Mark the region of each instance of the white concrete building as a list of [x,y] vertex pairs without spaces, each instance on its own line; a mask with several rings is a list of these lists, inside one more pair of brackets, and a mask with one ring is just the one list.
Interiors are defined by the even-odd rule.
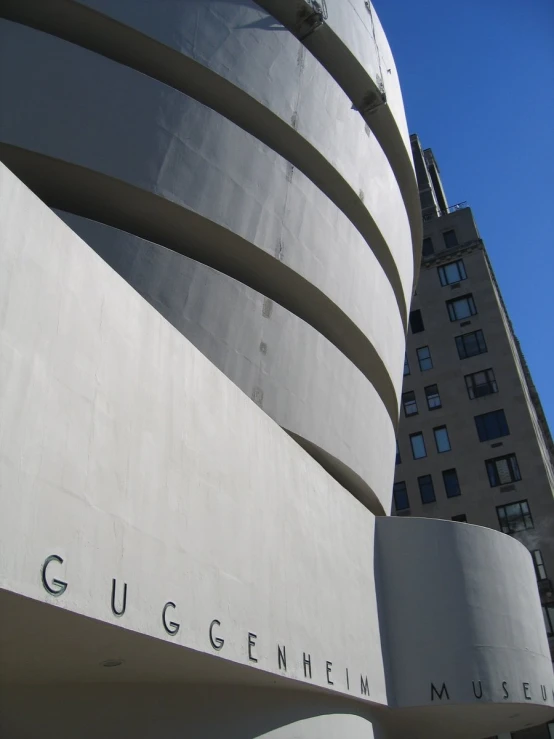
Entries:
[[388,45],[373,8],[363,0],[163,0],[3,0],[0,9],[0,410],[0,734],[7,737],[171,737],[372,738],[484,737],[547,721],[554,712],[554,680],[531,559],[523,546],[504,534],[453,522],[389,517],[408,310],[422,240],[419,201],[398,79]]

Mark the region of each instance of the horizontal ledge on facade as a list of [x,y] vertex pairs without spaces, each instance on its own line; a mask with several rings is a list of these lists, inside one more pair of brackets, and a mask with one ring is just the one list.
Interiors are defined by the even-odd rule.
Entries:
[[376,516],[386,516],[382,502],[371,488],[357,473],[327,451],[300,435],[284,428],[291,437],[339,483]]
[[354,108],[358,110],[381,146],[397,180],[408,215],[414,249],[414,284],[417,284],[417,277],[420,267],[422,243],[422,223],[420,199],[412,161],[390,107],[383,103],[383,93],[381,87],[371,77],[357,58],[327,23],[322,23],[316,31],[301,39],[300,24],[302,16],[297,0],[257,0],[257,4],[278,20],[292,33],[297,36],[320,63],[324,66],[350,99]]
[[[0,9],[0,17],[34,28],[91,51],[137,71],[195,99],[223,116],[256,138],[296,167],[322,191],[350,221],[364,239],[380,264],[394,292],[403,325],[407,328],[408,302],[396,262],[378,225],[358,194],[327,159],[291,125],[243,90],[195,60],[136,30],[81,4],[67,0],[49,0],[47,8],[42,0],[5,0]],[[420,235],[413,244],[422,243]],[[418,255],[414,263],[420,265]]]
[[397,399],[394,385],[382,359],[369,339],[353,321],[320,289],[278,259],[235,233],[197,213],[162,197],[120,180],[87,168],[25,149],[0,143],[0,160],[49,206],[108,225],[165,247],[224,273],[273,300],[303,320],[324,336],[355,365],[377,390],[395,429],[398,421]]

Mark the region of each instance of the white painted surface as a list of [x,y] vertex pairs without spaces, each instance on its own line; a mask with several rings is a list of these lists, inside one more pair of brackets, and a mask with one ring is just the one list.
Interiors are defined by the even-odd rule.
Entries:
[[[243,284],[197,262],[121,231],[62,212],[61,218],[209,359],[281,426],[317,447],[348,468],[347,479],[343,484],[376,513],[373,490],[382,504],[381,512],[390,510],[395,449],[394,430],[389,416],[373,386],[351,362],[320,334],[293,314]],[[342,469],[334,473],[340,481]]]
[[[543,722],[551,715],[552,691],[552,675],[529,555],[517,541],[487,529],[426,519],[374,518],[30,192],[5,167],[0,168],[0,499],[0,585],[3,603],[17,602],[22,620],[12,618],[0,630],[9,640],[3,648],[4,680],[17,673],[22,684],[33,680],[33,660],[43,672],[42,653],[54,647],[48,675],[80,674],[84,683],[96,663],[72,667],[73,653],[105,660],[120,648],[137,661],[120,667],[133,681],[190,682],[200,673],[206,682],[242,683],[242,701],[252,700],[251,685],[282,686],[301,693],[308,687],[327,691],[320,711],[305,698],[298,698],[307,714],[291,722],[280,705],[276,737],[312,737],[328,725],[313,716],[333,713],[333,699],[347,699],[342,711],[376,720],[392,738],[409,728],[414,739],[439,736],[449,716],[454,739],[478,739],[482,732]],[[42,637],[34,613],[46,608],[52,626],[45,650],[32,648],[21,665],[26,643]],[[67,591],[55,598],[41,585],[41,565],[50,553],[64,559],[49,565],[45,579],[68,582]],[[370,727],[352,716],[330,721],[328,736],[334,737],[343,725],[353,738]],[[124,581],[128,586],[127,609],[119,618],[110,609],[112,578],[116,578],[118,606]],[[160,610],[170,600],[180,631],[173,637],[164,632]],[[216,618],[226,643],[217,654],[209,643],[209,625]],[[287,672],[278,669],[278,644],[287,646]],[[431,680],[440,691],[445,683],[449,699],[431,700]],[[483,680],[483,699],[470,694],[472,680]],[[86,712],[76,712],[74,730],[85,737],[78,722],[88,725]],[[183,713],[175,713],[168,737],[182,728]],[[303,675],[302,653],[311,655],[312,676]],[[26,688],[15,686],[11,705],[17,705]],[[362,695],[360,675],[367,675],[370,696]],[[246,715],[234,705],[238,732]],[[36,629],[14,630],[18,623],[36,624]],[[86,634],[71,650],[71,639],[80,632]],[[502,681],[509,687],[509,697],[502,696]]]
[[[1,588],[212,654],[207,631],[213,618],[220,620],[225,642],[221,657],[250,666],[247,632],[256,633],[256,668],[277,673],[277,644],[287,645],[289,678],[304,680],[302,654],[312,655],[312,684],[327,687],[326,660],[333,662],[334,691],[348,693],[345,668],[353,675],[368,674],[372,701],[386,702],[372,566],[374,517],[320,468],[297,444],[154,310],[2,166],[0,297],[1,362],[0,399]],[[65,594],[56,599],[45,593],[40,580],[40,565],[49,554],[59,554],[65,562],[49,566],[52,576],[70,583]],[[112,578],[128,584],[128,607],[123,621],[113,615],[109,607]],[[176,638],[164,634],[160,609],[171,599],[182,627]]]
[[[554,707],[554,677],[531,557],[526,548],[513,538],[480,526],[433,519],[395,518],[378,518],[376,547],[379,576],[379,601],[388,647],[388,684],[396,705],[413,707],[442,703],[541,704]],[[441,693],[443,684],[447,687],[441,699],[431,689],[432,682]]]
[[[400,191],[389,164],[376,138],[367,129],[363,119],[352,105],[346,94],[327,71],[291,33],[283,32],[278,23],[251,0],[234,3],[217,0],[164,0],[163,6],[154,0],[80,0],[84,4],[138,30],[202,64],[249,94],[292,126],[324,156],[350,185],[356,195],[362,193],[364,203],[379,227],[394,257],[404,282],[407,304],[411,298],[412,270],[412,245],[407,215]],[[405,117],[398,79],[390,51],[378,20],[376,19],[378,42],[386,79],[387,90],[398,124],[405,136],[405,146],[410,150]],[[376,63],[366,67],[373,77],[379,72],[378,55],[374,47],[372,30],[362,15],[360,22],[352,22],[352,9],[348,3],[333,3],[328,17],[332,24],[338,13],[352,28],[358,44]]]
[[[3,54],[18,70],[18,78],[0,77],[2,95],[11,101],[0,119],[0,137],[4,142],[76,164],[126,182],[204,216],[280,260],[323,292],[367,337],[383,361],[391,387],[389,404],[393,405],[400,391],[404,349],[404,329],[392,288],[368,245],[336,206],[301,173],[290,168],[286,161],[223,117],[195,101],[135,71],[53,37],[15,24],[3,22]],[[405,238],[407,277],[411,289],[411,253]],[[377,187],[380,203],[389,203],[389,189]],[[33,98],[33,109],[23,103]],[[64,110],[69,95],[73,104]],[[391,222],[399,221],[394,214],[389,214]],[[222,242],[222,250],[232,246]]]

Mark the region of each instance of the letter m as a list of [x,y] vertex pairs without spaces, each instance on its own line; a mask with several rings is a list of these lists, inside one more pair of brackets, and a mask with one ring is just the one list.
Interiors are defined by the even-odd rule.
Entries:
[[433,683],[431,683],[431,700],[433,702],[435,694],[439,700],[443,700],[441,699],[444,693],[449,701],[449,696],[446,685],[444,682],[439,693]]
[[369,696],[369,692],[368,679],[366,675],[365,677],[361,675],[360,678],[361,694]]

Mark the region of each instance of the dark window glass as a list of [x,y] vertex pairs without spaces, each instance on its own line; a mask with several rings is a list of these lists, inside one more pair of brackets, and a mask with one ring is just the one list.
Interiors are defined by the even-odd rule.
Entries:
[[442,472],[444,484],[446,495],[449,498],[456,497],[461,495],[461,491],[456,470],[457,469],[450,469]]
[[443,237],[446,248],[450,248],[458,245],[458,242],[455,230],[449,230],[443,233]]
[[521,480],[521,476],[516,456],[515,454],[511,454],[487,460],[485,463],[491,487],[494,487],[507,484]]
[[440,453],[447,452],[451,450],[449,438],[447,428],[446,426],[441,426],[433,429],[437,450]]
[[423,239],[422,255],[425,256],[429,256],[433,254],[434,252],[433,243],[432,245],[432,240],[429,236]]
[[461,259],[437,268],[441,285],[444,286],[460,282],[467,278],[464,262]]
[[509,430],[504,411],[500,409],[491,412],[475,416],[475,420],[478,436],[480,441],[486,441],[509,435]]
[[[549,637],[554,635],[554,604],[550,603],[542,606],[542,608],[545,625],[546,630]],[[548,724],[549,732],[550,736],[554,738],[554,724]]]
[[497,507],[497,513],[502,533],[511,534],[528,529],[534,528],[534,526],[527,501],[525,500]]
[[425,392],[427,403],[429,410],[437,409],[442,407],[441,401],[439,392],[437,384],[425,387]]
[[418,414],[418,409],[416,400],[415,396],[415,392],[409,391],[402,394],[402,400],[404,411],[406,417]]
[[466,514],[459,514],[455,516],[452,516],[451,520],[454,521],[463,522],[467,522],[467,518]]
[[409,320],[412,333],[414,334],[419,333],[424,331],[424,326],[422,317],[421,310],[418,309],[410,312],[410,316]]
[[396,459],[395,464],[397,465],[401,464],[401,457],[399,448],[398,441],[396,441]]
[[395,505],[396,511],[399,511],[409,509],[410,505],[405,482],[395,482],[393,488],[393,494]]
[[541,581],[547,578],[544,562],[541,551],[539,549],[531,551],[531,553],[533,560],[537,581]]
[[404,373],[403,371],[404,376],[406,376],[410,374],[410,369],[408,360],[407,355],[405,355],[404,368]]
[[465,376],[466,387],[468,392],[469,398],[472,399],[483,397],[487,395],[496,393],[498,390],[494,372],[491,368],[473,373]]
[[473,332],[472,332],[455,337],[456,344],[460,360],[483,353],[487,352],[487,348],[482,330],[478,330]]
[[421,433],[410,434],[410,441],[412,450],[413,458],[417,460],[418,459],[426,457],[426,449],[423,434]]
[[429,370],[433,368],[433,364],[429,347],[425,346],[417,349],[417,353],[419,365],[421,371],[425,371]]
[[434,489],[433,483],[431,475],[425,475],[418,478],[418,482],[422,503],[426,504],[427,503],[435,502],[436,499]]
[[472,294],[468,294],[445,302],[449,313],[450,321],[457,321],[465,319],[476,314],[477,312]]

